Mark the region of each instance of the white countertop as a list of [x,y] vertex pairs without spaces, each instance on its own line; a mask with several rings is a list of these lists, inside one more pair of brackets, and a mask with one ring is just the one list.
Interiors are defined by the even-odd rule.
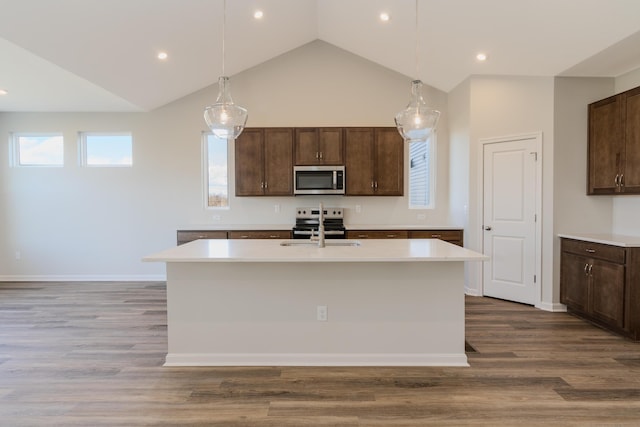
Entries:
[[640,236],[631,236],[602,233],[561,233],[558,237],[578,240],[623,247],[640,247]]
[[[255,239],[245,240],[204,239],[194,241],[144,257],[142,261],[151,262],[347,262],[418,262],[441,261],[483,261],[489,259],[485,255],[436,239],[368,239],[358,240],[360,246],[328,246],[321,248],[314,246],[281,246],[281,242],[300,243],[306,240],[287,240]],[[355,242],[356,240],[345,240],[337,239],[332,242]],[[330,245],[332,241],[326,241]]]

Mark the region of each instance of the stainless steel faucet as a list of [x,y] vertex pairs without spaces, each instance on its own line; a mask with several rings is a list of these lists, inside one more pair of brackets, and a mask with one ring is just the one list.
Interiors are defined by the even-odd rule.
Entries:
[[325,238],[324,215],[324,209],[323,204],[324,203],[320,202],[319,207],[319,215],[318,222],[319,222],[317,238],[314,235],[314,230],[311,231],[311,241],[318,241],[318,247],[323,248],[325,247]]

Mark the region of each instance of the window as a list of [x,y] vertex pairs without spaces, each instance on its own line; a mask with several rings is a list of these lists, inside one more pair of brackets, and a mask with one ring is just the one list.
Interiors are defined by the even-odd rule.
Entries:
[[424,209],[433,207],[433,186],[434,180],[433,173],[434,145],[430,137],[426,142],[414,142],[409,145],[409,208]]
[[80,148],[81,164],[84,166],[109,166],[113,167],[122,166],[132,166],[132,135],[129,133],[102,133],[82,132],[80,139]]
[[213,208],[226,208],[229,206],[228,185],[228,143],[226,139],[217,137],[210,133],[205,133],[203,140],[205,167],[206,206]]
[[62,134],[54,133],[49,134],[41,133],[15,133],[13,136],[12,151],[13,149],[13,164],[16,166],[63,166],[64,160],[63,138]]

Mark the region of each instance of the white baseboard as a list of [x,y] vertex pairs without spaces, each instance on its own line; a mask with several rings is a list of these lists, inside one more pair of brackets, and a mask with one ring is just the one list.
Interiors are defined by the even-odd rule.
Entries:
[[166,275],[162,274],[160,275],[0,275],[0,282],[72,282],[76,281],[99,282],[145,282],[166,281]]
[[244,354],[220,353],[216,354],[192,353],[168,353],[164,366],[170,367],[189,366],[446,366],[469,367],[466,354],[345,354],[293,354],[284,353]]
[[541,310],[552,312],[565,312],[568,310],[567,309],[566,305],[559,303],[555,303],[539,302],[541,303],[535,305],[535,307]]
[[465,287],[465,295],[474,296],[483,296],[481,291],[477,289],[473,288],[469,288]]

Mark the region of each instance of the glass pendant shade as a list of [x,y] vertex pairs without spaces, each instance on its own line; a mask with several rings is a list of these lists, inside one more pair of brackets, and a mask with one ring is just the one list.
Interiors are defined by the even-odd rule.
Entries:
[[215,103],[206,107],[204,113],[205,120],[214,135],[220,138],[227,139],[231,138],[236,139],[243,131],[248,117],[248,113],[246,109],[234,104],[229,91],[229,78],[225,76],[221,76],[218,81],[219,89],[218,96]]
[[407,143],[413,142],[426,141],[436,127],[440,114],[437,110],[429,108],[422,97],[422,83],[419,79],[412,82],[411,99],[406,108],[398,113],[395,117],[395,122],[399,132]]

